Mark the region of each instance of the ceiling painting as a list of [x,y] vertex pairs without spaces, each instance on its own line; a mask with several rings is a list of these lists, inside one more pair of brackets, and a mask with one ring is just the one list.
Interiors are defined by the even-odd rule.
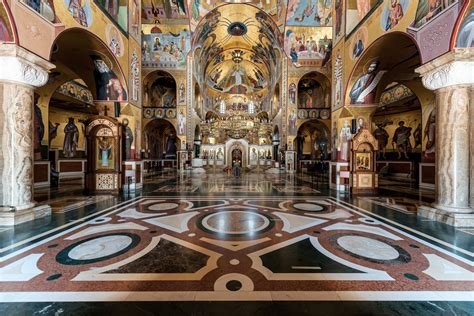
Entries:
[[288,3],[287,16],[287,20],[286,25],[297,26],[332,26],[332,0],[289,0]]
[[[185,0],[142,0],[142,23],[147,24],[155,23],[156,24],[173,24],[173,20],[187,20],[187,8]],[[175,23],[186,23],[186,21],[180,21],[175,21]]]
[[216,8],[207,14],[196,28],[193,39],[195,72],[199,83],[203,83],[201,89],[211,95],[228,94],[257,94],[262,95],[275,85],[279,77],[280,72],[281,44],[281,36],[272,18],[254,6],[243,4],[230,4]]
[[217,0],[188,0],[189,18],[191,30],[194,30],[203,17],[211,11],[218,7],[229,4],[245,4],[253,6],[265,12],[279,27],[284,26],[286,17],[286,6],[287,0]]
[[185,68],[186,62],[186,57],[191,48],[191,34],[187,25],[162,25],[158,26],[150,25],[144,25],[142,28],[143,33],[142,38],[142,63],[143,67],[175,68]]
[[301,61],[308,60],[320,60],[321,64],[327,51],[332,45],[332,27],[287,27],[285,33],[285,41],[284,43],[285,51],[290,58],[292,63],[297,66],[301,64]]

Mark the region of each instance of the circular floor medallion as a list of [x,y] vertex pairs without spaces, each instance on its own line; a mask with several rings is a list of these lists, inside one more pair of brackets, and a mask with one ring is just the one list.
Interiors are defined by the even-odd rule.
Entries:
[[237,291],[241,289],[242,287],[242,283],[239,281],[235,280],[231,280],[226,283],[226,288],[230,291]]
[[387,243],[370,238],[361,236],[342,236],[337,239],[338,245],[349,252],[359,256],[371,259],[377,260],[381,260],[385,261],[397,259],[400,254],[396,249]]
[[229,263],[232,265],[237,265],[241,262],[237,259],[231,259]]
[[214,290],[217,291],[254,291],[254,286],[253,282],[248,276],[238,273],[232,273],[221,276],[217,279],[214,284]]
[[323,210],[323,207],[319,205],[310,203],[297,203],[293,205],[293,207],[299,210],[306,211],[318,212]]
[[220,212],[209,214],[202,219],[202,224],[205,229],[217,233],[236,235],[256,233],[261,231],[270,226],[270,220],[265,216],[258,213],[247,211],[226,211],[224,212]]
[[140,239],[138,235],[127,233],[114,233],[88,238],[75,243],[67,247],[58,253],[56,260],[60,263],[70,265],[77,265],[97,262],[109,259],[125,253],[129,250],[133,248],[139,243]]
[[164,203],[160,203],[154,204],[148,207],[148,210],[157,211],[165,211],[177,208],[180,205],[176,203],[170,203],[166,202]]

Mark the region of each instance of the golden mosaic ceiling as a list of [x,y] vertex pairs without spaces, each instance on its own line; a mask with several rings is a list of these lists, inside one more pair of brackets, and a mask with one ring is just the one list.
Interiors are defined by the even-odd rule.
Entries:
[[228,4],[217,8],[207,14],[197,27],[193,39],[195,73],[203,91],[210,89],[217,93],[231,93],[236,94],[263,93],[273,87],[280,74],[280,59],[282,55],[281,42],[281,36],[273,20],[266,14],[254,6],[242,4]]

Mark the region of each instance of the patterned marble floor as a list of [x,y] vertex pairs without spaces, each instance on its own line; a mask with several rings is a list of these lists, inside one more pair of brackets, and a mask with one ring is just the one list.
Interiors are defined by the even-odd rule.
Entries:
[[[166,315],[246,314],[259,315],[297,315],[301,314],[356,315],[361,314],[380,315],[403,314],[438,315],[442,314],[467,315],[474,313],[473,234],[454,230],[449,238],[409,225],[399,218],[415,218],[411,211],[391,209],[390,200],[380,197],[362,200],[360,204],[323,194],[308,183],[296,182],[284,177],[235,178],[200,176],[174,180],[144,188],[145,194],[100,210],[71,225],[58,227],[42,236],[0,246],[0,284],[0,314],[55,314],[59,311],[69,314],[100,314],[113,311],[123,315],[146,311],[152,313],[159,309]],[[203,184],[211,181],[213,186],[204,188],[209,194],[202,194]],[[226,195],[212,195],[211,188],[216,188]],[[399,217],[387,216],[379,212],[391,212]],[[196,188],[187,192],[181,188]],[[127,306],[122,302],[134,302]],[[453,242],[457,238],[464,242]],[[372,207],[362,207],[366,203]]]

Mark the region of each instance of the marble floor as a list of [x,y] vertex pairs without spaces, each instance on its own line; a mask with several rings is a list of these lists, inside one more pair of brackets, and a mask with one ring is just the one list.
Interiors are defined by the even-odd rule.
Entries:
[[94,200],[90,197],[55,196],[56,201],[63,201],[67,204],[49,220],[11,229],[0,228],[0,315],[102,315],[106,314],[211,315],[397,315],[474,315],[474,236],[471,229],[455,229],[450,226],[416,217],[416,207],[429,202],[429,197],[410,192],[381,191],[380,196],[353,198],[332,192],[323,178],[310,175],[287,175],[245,174],[238,178],[222,174],[180,175],[168,174],[147,179],[143,189],[126,196]]

